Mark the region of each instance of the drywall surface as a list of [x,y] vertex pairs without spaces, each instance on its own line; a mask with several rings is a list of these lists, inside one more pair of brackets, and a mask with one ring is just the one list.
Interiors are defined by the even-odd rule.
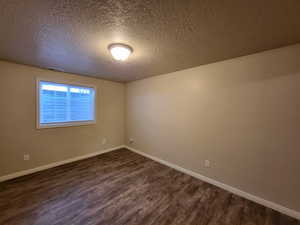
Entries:
[[[134,138],[134,143],[129,146],[168,161],[244,191],[295,210],[300,211],[300,181],[299,177],[300,167],[300,99],[300,45],[296,45],[238,58],[133,82],[127,84],[126,108],[126,121],[127,139]],[[205,159],[210,160],[210,167],[204,167]]]
[[[87,154],[121,145],[124,143],[124,100],[125,88],[124,84],[97,79],[46,70],[0,61],[0,168],[0,176],[44,165]],[[97,124],[73,127],[36,129],[36,80],[37,78],[62,80],[75,83],[96,85],[97,91]],[[23,157],[24,154],[30,154],[30,160],[24,162]],[[102,144],[102,138],[107,138],[107,144]]]

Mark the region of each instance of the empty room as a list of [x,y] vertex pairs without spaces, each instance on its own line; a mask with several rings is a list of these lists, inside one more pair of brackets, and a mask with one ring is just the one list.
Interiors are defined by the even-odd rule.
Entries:
[[227,0],[25,0],[0,0],[0,225],[300,225],[300,0]]

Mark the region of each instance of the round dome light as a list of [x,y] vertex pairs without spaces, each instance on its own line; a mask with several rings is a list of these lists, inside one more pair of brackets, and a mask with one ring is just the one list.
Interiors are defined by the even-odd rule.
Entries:
[[112,55],[115,60],[122,61],[126,60],[133,51],[133,49],[129,46],[124,44],[118,43],[113,43],[108,46],[108,48]]

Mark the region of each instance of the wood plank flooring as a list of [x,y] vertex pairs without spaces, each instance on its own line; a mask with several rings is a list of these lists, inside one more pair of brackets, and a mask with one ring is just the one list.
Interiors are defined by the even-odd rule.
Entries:
[[239,197],[221,189],[157,163],[125,149],[121,149],[95,157],[61,166],[37,173],[1,183],[0,188],[0,225],[151,225],[260,225],[300,225],[299,221]]

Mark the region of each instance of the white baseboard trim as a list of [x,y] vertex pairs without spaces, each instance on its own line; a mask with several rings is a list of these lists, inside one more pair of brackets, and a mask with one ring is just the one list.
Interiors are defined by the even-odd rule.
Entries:
[[128,146],[125,146],[127,149],[158,162],[174,169],[184,173],[201,180],[211,184],[228,191],[232,193],[259,204],[267,207],[284,214],[297,219],[300,220],[300,212],[288,208],[281,205],[264,199],[231,186],[220,182],[187,169],[181,167],[170,162],[161,159],[157,157],[153,156]]
[[79,156],[61,161],[52,163],[38,167],[26,170],[21,171],[6,175],[0,177],[0,182],[1,182],[15,178],[30,174],[44,170],[62,165],[73,162],[85,159],[102,154],[116,150],[123,148],[126,146],[122,145],[120,146],[119,146],[103,150],[80,156]]

